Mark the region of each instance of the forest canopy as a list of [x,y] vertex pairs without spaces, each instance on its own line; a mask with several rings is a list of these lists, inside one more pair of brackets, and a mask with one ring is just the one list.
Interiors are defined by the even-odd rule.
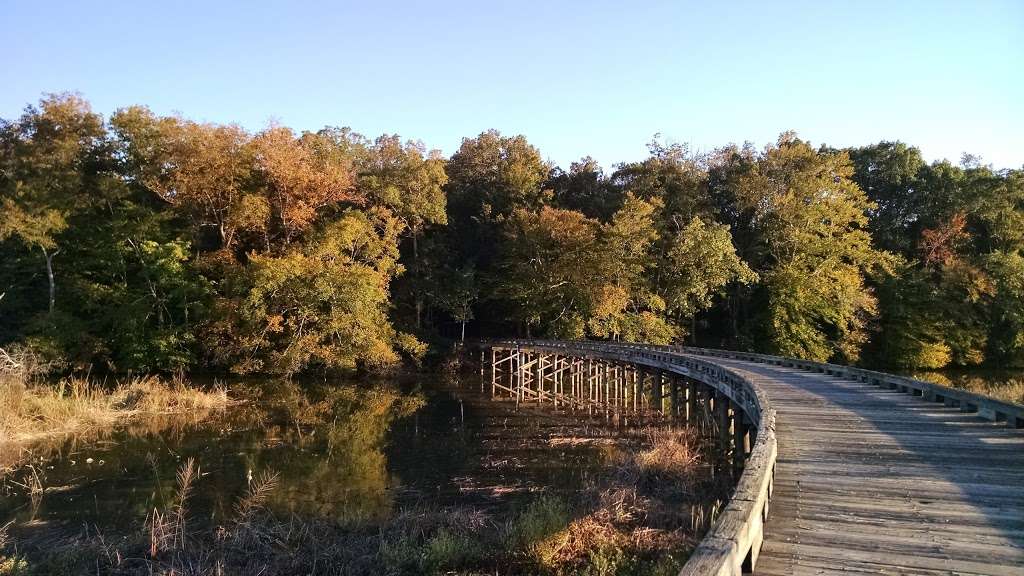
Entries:
[[337,126],[300,134],[276,124],[254,133],[236,125],[201,123],[132,105],[104,118],[78,95],[57,93],[0,124],[0,347],[24,346],[74,367],[127,371],[205,370],[225,372],[291,374],[314,369],[380,369],[421,358],[431,345],[451,339],[513,335],[707,345],[886,367],[938,368],[949,365],[1024,365],[1024,170],[996,170],[973,157],[927,163],[917,148],[897,141],[845,149],[815,146],[788,131],[767,147],[730,144],[703,154],[654,138],[647,158],[604,168],[587,156],[565,168],[551,165],[524,136],[489,131],[467,138],[449,159],[418,142],[387,134],[371,139]]

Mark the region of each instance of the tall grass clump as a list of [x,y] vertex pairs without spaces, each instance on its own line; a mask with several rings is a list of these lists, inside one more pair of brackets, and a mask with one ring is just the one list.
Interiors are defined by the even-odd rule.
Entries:
[[677,574],[689,553],[702,534],[694,530],[693,511],[706,501],[726,497],[729,488],[709,479],[704,440],[692,429],[679,430],[656,428],[643,431],[641,447],[622,460],[593,497],[593,504],[581,507],[587,512],[575,514],[557,529],[544,534],[544,530],[535,530],[533,535],[542,537],[525,547],[539,571],[555,575],[582,574],[600,575],[621,574]]
[[189,386],[181,375],[168,379],[152,376],[136,376],[107,381],[78,376],[69,376],[56,379],[48,378],[53,366],[42,362],[28,350],[17,349],[0,353],[0,470],[16,463],[17,456],[25,448],[42,441],[76,435],[89,436],[144,415],[179,414],[202,416],[229,403],[226,389],[220,386],[207,390]]
[[507,542],[511,549],[522,549],[535,553],[539,552],[536,548],[542,542],[553,534],[565,528],[571,521],[570,510],[566,503],[561,499],[551,495],[542,495],[527,506],[523,512],[511,521],[507,529]]
[[953,381],[955,386],[977,394],[989,396],[1002,401],[1024,404],[1024,379],[1014,378],[1003,381],[995,381],[982,378],[966,378]]

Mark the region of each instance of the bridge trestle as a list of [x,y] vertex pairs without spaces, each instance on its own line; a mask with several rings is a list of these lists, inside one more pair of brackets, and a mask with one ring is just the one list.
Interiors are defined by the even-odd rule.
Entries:
[[530,347],[490,346],[489,362],[483,353],[480,357],[486,365],[481,367],[482,382],[489,377],[492,396],[513,400],[518,404],[550,405],[554,409],[605,417],[618,424],[650,424],[694,427],[702,437],[712,439],[717,450],[718,471],[739,476],[753,444],[752,422],[729,396],[698,380],[661,368],[592,354],[554,351]]

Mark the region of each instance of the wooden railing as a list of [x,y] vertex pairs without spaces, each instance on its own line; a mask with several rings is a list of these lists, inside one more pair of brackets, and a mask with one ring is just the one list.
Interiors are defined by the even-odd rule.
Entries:
[[484,342],[484,346],[527,349],[567,355],[580,355],[650,367],[677,374],[702,383],[727,396],[756,427],[756,436],[733,495],[682,570],[681,575],[705,575],[728,576],[752,572],[762,541],[772,495],[778,448],[775,431],[775,413],[764,390],[738,373],[714,362],[711,358],[725,358],[795,368],[868,383],[920,397],[924,401],[939,402],[1015,428],[1024,428],[1024,406],[925,381],[859,368],[752,353],[703,348],[615,343],[526,340]]
[[683,356],[681,351],[675,348],[632,344],[527,340],[506,340],[484,343],[489,347],[528,349],[568,355],[590,356],[655,368],[680,375],[702,383],[725,395],[742,410],[754,427],[754,441],[732,496],[682,570],[681,574],[731,576],[750,572],[757,561],[771,500],[778,447],[775,434],[775,414],[765,393],[752,382],[732,370],[693,356]]
[[1005,422],[1007,426],[1014,428],[1024,428],[1024,405],[1011,403],[938,384],[870,370],[846,366],[753,353],[690,347],[666,346],[658,348],[697,355],[726,358],[790,367],[852,379],[920,397],[924,400],[943,403],[948,406],[958,407],[961,411],[975,413],[980,417],[995,422]]

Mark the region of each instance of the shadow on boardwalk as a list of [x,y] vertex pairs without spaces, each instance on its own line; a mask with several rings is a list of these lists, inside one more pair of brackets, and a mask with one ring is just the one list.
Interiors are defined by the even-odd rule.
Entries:
[[1021,574],[1024,563],[1024,432],[979,419],[959,410],[867,384],[792,368],[716,358],[714,362],[742,372],[766,390],[776,411],[779,449],[775,496],[757,574],[787,574],[860,571],[911,574]]

